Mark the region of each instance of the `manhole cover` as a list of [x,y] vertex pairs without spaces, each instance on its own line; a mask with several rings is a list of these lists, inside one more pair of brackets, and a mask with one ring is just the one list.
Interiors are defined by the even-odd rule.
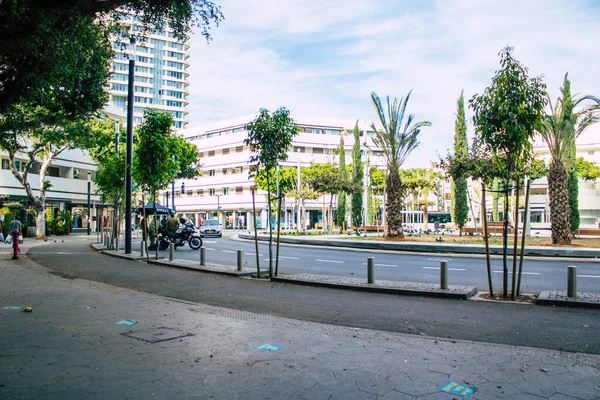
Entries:
[[144,330],[128,332],[129,333],[123,333],[124,335],[151,343],[156,343],[195,335],[183,332],[177,329],[170,328],[164,327],[158,327]]

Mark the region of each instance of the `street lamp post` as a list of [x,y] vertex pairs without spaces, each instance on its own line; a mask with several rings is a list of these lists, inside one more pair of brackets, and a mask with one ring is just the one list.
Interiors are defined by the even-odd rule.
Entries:
[[135,54],[135,40],[132,36],[130,40],[130,45],[131,49],[129,63],[128,90],[127,124],[126,160],[126,199],[125,222],[125,254],[131,254],[132,241],[131,222],[132,194],[132,178],[131,174],[132,160],[133,134],[134,92]]
[[91,233],[91,172],[88,171],[87,176],[88,176],[87,187],[87,235],[89,236]]

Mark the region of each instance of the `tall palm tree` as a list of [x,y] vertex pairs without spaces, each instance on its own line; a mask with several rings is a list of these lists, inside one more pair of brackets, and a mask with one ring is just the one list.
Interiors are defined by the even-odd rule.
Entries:
[[431,122],[426,121],[414,122],[414,114],[409,114],[404,122],[407,106],[412,90],[405,97],[399,100],[395,98],[390,103],[390,97],[386,95],[387,115],[379,97],[375,92],[371,93],[372,103],[379,118],[381,128],[377,129],[373,123],[372,128],[375,133],[373,140],[374,144],[382,150],[386,158],[387,168],[386,186],[387,190],[385,202],[387,222],[386,237],[404,237],[401,214],[402,208],[402,191],[399,170],[409,154],[419,146],[418,136],[422,127],[431,126]]
[[[550,113],[544,116],[543,122],[539,133],[550,150],[551,160],[548,176],[552,240],[554,244],[571,244],[571,239],[570,226],[571,228],[568,182],[568,172],[565,165],[569,146],[575,146],[575,139],[587,128],[600,120],[600,100],[591,95],[572,97],[570,91],[570,83],[566,74],[561,90],[562,96],[553,104],[548,94],[546,94]],[[584,107],[578,111],[574,109],[584,101],[591,101],[596,104]]]

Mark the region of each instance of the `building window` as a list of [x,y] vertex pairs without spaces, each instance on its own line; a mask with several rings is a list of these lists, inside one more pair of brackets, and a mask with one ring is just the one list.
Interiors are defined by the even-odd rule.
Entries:
[[188,190],[187,192],[186,190],[186,195],[189,197],[193,196],[193,190]]
[[203,158],[204,156],[204,152],[199,152],[199,158]]
[[588,153],[588,155],[594,155],[595,154],[594,150],[589,150]]
[[209,189],[209,196],[214,196],[215,194],[215,189]]
[[57,167],[48,167],[47,171],[47,175],[53,177],[59,177],[60,175],[60,169]]
[[323,154],[323,148],[313,148],[313,154]]
[[243,187],[236,187],[236,195],[242,195],[243,193]]
[[209,176],[215,176],[215,170],[209,170],[208,173],[209,171]]
[[229,193],[229,188],[223,188],[223,195],[228,195]]
[[245,130],[245,128],[243,127],[237,127],[239,128],[235,128],[231,131],[234,133],[241,132]]
[[228,174],[228,170],[227,168],[223,168],[222,173],[224,174],[222,175],[226,175]]
[[7,170],[11,169],[10,168],[10,164],[9,160],[5,159],[2,159],[2,169]]
[[295,146],[294,148],[294,152],[299,153],[305,153],[305,149],[306,148],[302,147]]
[[244,147],[243,146],[239,146],[237,147],[236,148],[236,153],[240,153],[243,152]]
[[204,196],[204,191],[203,189],[199,189],[198,191],[197,189],[197,196],[200,197]]
[[208,157],[214,157],[215,155],[215,151],[213,150],[214,151],[209,151],[208,153]]
[[225,155],[229,154],[229,148],[224,149],[222,150],[222,154]]
[[177,198],[181,197],[181,192],[179,191],[175,191],[175,197]]

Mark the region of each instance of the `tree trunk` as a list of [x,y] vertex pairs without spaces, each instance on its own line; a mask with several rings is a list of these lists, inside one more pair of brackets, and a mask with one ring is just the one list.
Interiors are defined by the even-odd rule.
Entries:
[[550,209],[552,240],[553,244],[563,245],[571,243],[570,226],[570,216],[568,186],[568,175],[561,161],[552,161],[549,170],[548,178],[549,190]]
[[386,235],[388,237],[393,237],[404,238],[402,222],[402,215],[401,180],[398,171],[390,170],[386,179],[387,194],[386,201],[387,230]]
[[43,240],[46,238],[45,233],[46,222],[45,217],[45,210],[43,204],[38,204],[36,203],[34,208],[36,213],[36,240]]

